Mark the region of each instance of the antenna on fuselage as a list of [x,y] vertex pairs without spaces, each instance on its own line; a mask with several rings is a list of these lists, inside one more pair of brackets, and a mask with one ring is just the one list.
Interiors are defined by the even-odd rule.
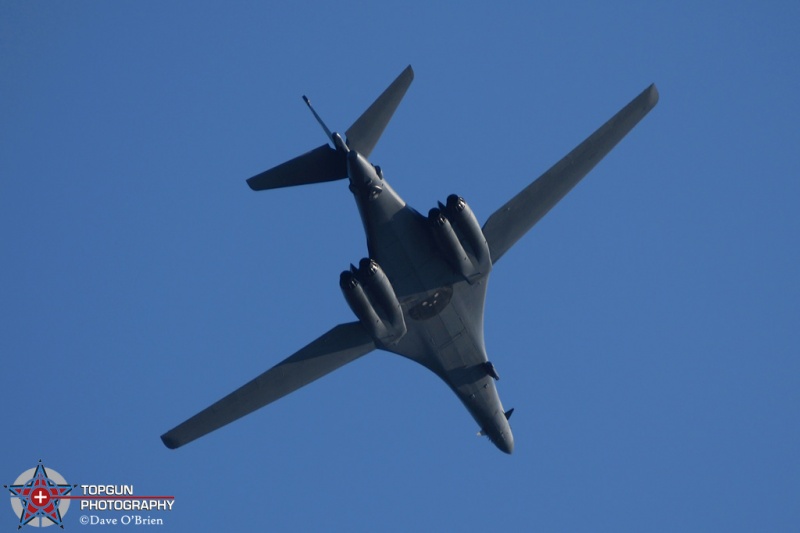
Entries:
[[331,142],[335,145],[334,137],[333,134],[315,110],[307,96],[303,95],[302,97],[305,102],[317,121],[323,129]]
[[304,94],[302,98],[309,108],[318,122],[325,132],[327,136],[336,149],[346,152],[349,151],[346,144],[342,138],[338,133],[332,133],[330,130],[312,106],[310,101]]

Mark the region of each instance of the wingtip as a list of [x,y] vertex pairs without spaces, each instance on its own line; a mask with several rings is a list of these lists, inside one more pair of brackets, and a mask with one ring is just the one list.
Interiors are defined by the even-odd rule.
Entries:
[[646,89],[648,96],[647,103],[650,108],[654,107],[659,101],[659,92],[654,82]]
[[174,449],[179,448],[181,444],[175,439],[169,436],[169,433],[165,433],[160,437],[165,446],[170,449]]

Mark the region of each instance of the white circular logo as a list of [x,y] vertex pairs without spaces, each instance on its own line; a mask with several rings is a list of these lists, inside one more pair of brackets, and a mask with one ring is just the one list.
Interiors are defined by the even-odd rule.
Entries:
[[72,490],[73,486],[68,484],[64,477],[54,469],[46,469],[40,462],[37,466],[20,474],[13,484],[5,487],[12,493],[11,504],[15,514],[20,520],[19,526],[28,525],[35,527],[47,527],[53,525],[63,526],[62,519],[70,507],[70,500],[61,498]]

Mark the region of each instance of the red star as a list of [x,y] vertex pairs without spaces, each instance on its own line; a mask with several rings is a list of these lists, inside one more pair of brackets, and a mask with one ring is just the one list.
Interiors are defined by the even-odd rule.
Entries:
[[23,509],[20,518],[18,529],[27,524],[36,517],[46,518],[63,529],[62,519],[59,508],[60,497],[68,494],[75,487],[71,485],[60,485],[48,478],[46,470],[40,461],[36,468],[33,477],[24,484],[7,486],[12,495],[20,498]]

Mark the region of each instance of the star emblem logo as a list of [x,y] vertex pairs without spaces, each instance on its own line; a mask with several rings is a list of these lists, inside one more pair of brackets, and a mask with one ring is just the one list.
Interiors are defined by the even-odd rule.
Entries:
[[20,519],[18,529],[28,524],[45,527],[51,525],[57,525],[63,529],[62,512],[66,513],[69,504],[67,500],[62,507],[60,499],[72,491],[77,485],[67,484],[63,477],[52,469],[49,473],[40,460],[36,468],[27,471],[18,477],[13,485],[4,485],[10,492],[12,496],[12,506]]

